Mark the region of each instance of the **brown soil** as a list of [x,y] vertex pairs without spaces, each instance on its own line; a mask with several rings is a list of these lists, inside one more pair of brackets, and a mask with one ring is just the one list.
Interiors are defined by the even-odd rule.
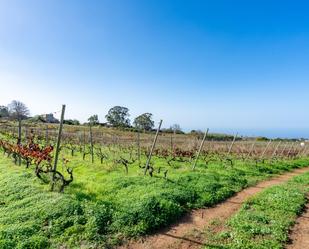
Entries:
[[308,249],[309,247],[309,203],[307,203],[305,210],[301,216],[296,220],[296,224],[293,228],[290,235],[291,244],[287,245],[286,249]]
[[[217,221],[222,226],[226,220],[234,214],[249,197],[259,192],[265,188],[288,181],[292,177],[309,171],[309,167],[306,168],[298,169],[259,183],[256,186],[247,188],[241,191],[234,196],[219,204],[211,208],[209,208],[194,210],[186,215],[176,224],[157,232],[156,234],[145,237],[137,241],[130,241],[117,248],[122,249],[190,249],[201,248],[204,244],[204,234],[205,228],[210,226]],[[307,214],[307,226],[306,234],[308,235],[308,223],[309,219]],[[293,248],[309,248],[309,247],[290,247]],[[307,244],[309,239],[307,235]],[[221,230],[218,226],[217,230]]]

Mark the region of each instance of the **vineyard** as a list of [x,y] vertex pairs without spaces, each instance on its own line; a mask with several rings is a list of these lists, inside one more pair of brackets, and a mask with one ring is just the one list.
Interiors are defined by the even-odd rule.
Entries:
[[294,223],[297,216],[304,208],[306,201],[306,193],[308,193],[309,172],[295,177],[283,185],[271,187],[263,191],[243,204],[240,210],[231,219],[226,222],[226,226],[218,233],[218,224],[212,226],[209,230],[209,243],[213,246],[207,246],[204,248],[213,248],[216,246],[224,245],[228,248],[282,248],[286,241],[288,241],[289,229]]
[[308,62],[309,54],[309,1],[233,1],[101,0],[86,1],[82,0],[0,0],[0,241],[0,249],[309,249],[309,118],[307,114],[309,86]]
[[72,126],[64,126],[61,138],[58,167],[54,168],[54,162],[57,140],[58,125],[23,125],[20,142],[15,123],[5,123],[0,125],[0,147],[2,154],[0,161],[1,172],[0,181],[0,212],[5,215],[0,218],[0,248],[81,248],[113,248],[133,238],[139,238],[172,224],[193,209],[209,207],[225,200],[241,190],[273,175],[308,165],[309,161],[307,147],[299,141],[277,140],[257,141],[253,139],[227,135],[224,140],[214,134],[198,133],[193,135],[158,132],[157,140],[154,144],[155,133],[148,132],[124,131],[104,127]]

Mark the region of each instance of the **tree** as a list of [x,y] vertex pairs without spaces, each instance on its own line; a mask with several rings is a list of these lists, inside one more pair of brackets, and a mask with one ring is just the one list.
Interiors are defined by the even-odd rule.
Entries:
[[[24,103],[21,102],[16,100],[13,100],[8,106],[10,116],[14,119],[18,120],[18,137],[17,144],[20,144],[21,142],[21,121],[26,118],[27,118],[29,114],[29,110]],[[19,165],[21,165],[21,158],[19,155],[18,160]]]
[[174,125],[170,126],[170,128],[168,128],[162,129],[163,132],[168,133],[183,134],[185,133],[183,132],[178,124],[172,124]]
[[29,113],[29,110],[24,103],[21,102],[16,100],[13,100],[8,106],[10,116],[14,119],[18,120],[19,121],[28,117]]
[[0,106],[0,118],[5,117],[9,117],[9,112],[7,107],[5,106]]
[[98,115],[97,114],[90,116],[88,119],[89,123],[91,123],[93,125],[99,124],[99,122]]
[[130,126],[130,121],[128,117],[130,116],[129,113],[129,109],[125,107],[119,106],[114,106],[109,110],[107,115],[105,116],[109,124],[115,127],[126,127]]
[[169,128],[175,133],[183,133],[181,129],[179,124],[174,124]]
[[151,130],[154,126],[154,121],[152,119],[152,114],[150,113],[144,113],[135,118],[133,123],[138,129],[147,130]]

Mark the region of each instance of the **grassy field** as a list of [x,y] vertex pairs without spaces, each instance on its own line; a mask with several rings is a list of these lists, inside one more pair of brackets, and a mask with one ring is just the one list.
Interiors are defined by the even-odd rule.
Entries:
[[[153,177],[143,176],[143,169],[139,168],[137,162],[131,165],[127,175],[124,167],[107,162],[101,164],[98,159],[92,164],[88,160],[84,161],[81,154],[77,153],[72,157],[68,149],[61,152],[70,160],[69,164],[74,168],[74,182],[65,189],[65,193],[49,192],[49,186],[44,184],[34,176],[33,170],[14,165],[11,158],[0,156],[0,166],[1,170],[0,181],[0,248],[58,248],[62,246],[66,248],[80,248],[82,244],[84,248],[108,248],[118,243],[125,238],[142,236],[173,222],[190,209],[213,205],[229,197],[240,190],[272,175],[297,167],[308,165],[309,159],[277,161],[256,164],[235,160],[233,167],[213,162],[207,166],[200,161],[197,166],[197,170],[192,171],[190,166],[180,162],[169,167],[169,174],[164,178],[162,171],[167,168],[165,159],[154,157],[155,172]],[[60,162],[59,168],[64,167]],[[158,173],[160,166],[162,170]]]
[[226,230],[214,236],[209,236],[210,240],[205,248],[248,249],[264,249],[268,248],[277,249],[283,249],[288,239],[289,228],[293,225],[296,218],[302,211],[306,202],[306,195],[309,191],[309,172],[308,173],[295,177],[288,183],[268,188],[246,202],[238,213],[228,221]]

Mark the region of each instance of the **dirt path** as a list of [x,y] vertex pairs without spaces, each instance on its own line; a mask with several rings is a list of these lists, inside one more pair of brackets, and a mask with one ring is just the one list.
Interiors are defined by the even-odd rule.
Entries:
[[[210,208],[194,210],[182,218],[177,224],[162,230],[155,234],[148,236],[137,241],[130,241],[118,249],[190,249],[201,248],[204,244],[203,234],[206,227],[216,222],[222,223],[234,214],[241,206],[246,199],[251,196],[270,186],[285,182],[294,176],[304,173],[309,171],[309,167],[298,169],[259,183],[256,186],[247,188],[238,193],[234,196],[228,199],[222,203]],[[307,222],[309,221],[307,217]]]
[[[307,203],[305,210],[301,216],[296,220],[296,224],[293,228],[291,232],[290,238],[291,240],[291,244],[287,245],[286,249],[302,249],[309,248],[309,203]],[[306,197],[309,198],[309,196]]]

